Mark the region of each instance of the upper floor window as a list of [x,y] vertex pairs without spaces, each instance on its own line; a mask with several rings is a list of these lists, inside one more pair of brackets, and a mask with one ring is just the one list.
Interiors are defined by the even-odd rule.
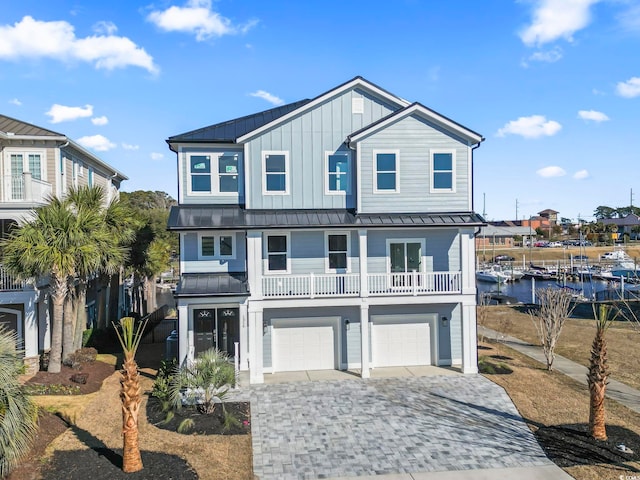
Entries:
[[349,155],[345,153],[337,153],[327,152],[326,157],[326,194],[343,194],[349,192],[350,179],[349,168]]
[[270,272],[289,273],[289,236],[285,234],[279,234],[277,235],[267,235],[266,248],[267,271]]
[[398,180],[399,172],[399,152],[396,150],[392,151],[374,151],[374,192],[398,192],[399,190]]
[[89,167],[87,170],[88,173],[87,184],[89,187],[93,187],[94,185],[94,171],[92,167]]
[[289,174],[288,170],[289,164],[289,153],[285,151],[265,151],[263,154],[263,194],[289,194]]
[[220,234],[218,235],[199,235],[198,240],[198,258],[202,260],[213,259],[235,258],[235,235],[231,234]]
[[325,245],[326,245],[325,266],[326,272],[343,273],[350,271],[349,258],[349,233],[327,233]]
[[451,192],[455,191],[455,152],[452,150],[435,150],[431,152],[431,191],[446,191]]
[[239,154],[235,153],[221,153],[212,155],[198,154],[188,154],[188,193],[193,194],[237,194],[239,182],[238,175],[239,175],[238,168]]
[[15,152],[17,153],[10,152],[10,175],[22,177],[23,173],[27,172],[31,173],[32,179],[43,180],[43,173],[44,169],[43,158],[44,158],[42,153],[30,152]]

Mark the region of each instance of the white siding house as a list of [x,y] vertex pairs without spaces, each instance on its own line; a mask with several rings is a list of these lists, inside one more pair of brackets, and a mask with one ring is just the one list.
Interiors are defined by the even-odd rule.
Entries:
[[170,137],[167,141],[178,162],[179,205],[171,210],[168,228],[180,234],[182,278],[176,292],[179,317],[179,355],[181,363],[212,346],[234,355],[237,342],[241,369],[248,370],[251,383],[263,383],[264,375],[284,371],[358,368],[366,378],[373,368],[407,365],[457,365],[465,373],[477,373],[475,298],[475,234],[485,221],[472,210],[472,152],[483,140],[481,135],[417,103],[410,103],[358,76],[317,97]]

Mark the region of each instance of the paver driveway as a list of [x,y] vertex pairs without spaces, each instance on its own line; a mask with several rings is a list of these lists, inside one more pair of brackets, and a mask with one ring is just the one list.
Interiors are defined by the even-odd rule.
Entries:
[[419,472],[551,465],[503,389],[479,375],[321,381],[251,386],[250,391],[254,463],[254,474],[261,480],[306,479]]

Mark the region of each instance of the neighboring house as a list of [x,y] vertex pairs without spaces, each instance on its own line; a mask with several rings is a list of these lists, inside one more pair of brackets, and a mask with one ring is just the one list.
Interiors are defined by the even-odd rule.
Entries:
[[[120,183],[128,178],[64,135],[59,133],[2,115],[0,115],[0,160],[1,164],[0,201],[0,234],[5,238],[12,228],[26,220],[35,207],[45,204],[49,195],[64,196],[71,186],[98,185],[104,186],[108,201],[117,195]],[[49,349],[50,341],[49,314],[49,303],[46,285],[35,285],[18,282],[4,271],[0,265],[0,323],[16,331],[22,347],[25,351],[25,361],[31,367],[36,366],[40,353]],[[94,306],[89,303],[88,308],[90,317]]]
[[557,224],[558,216],[559,212],[551,209],[546,209],[544,210],[538,213],[538,214],[541,218],[546,219],[553,225]]
[[496,247],[501,248],[511,248],[516,246],[514,238],[519,237],[523,238],[520,245],[531,240],[536,234],[535,229],[529,227],[510,225],[495,225],[491,223],[486,226],[482,227],[476,238],[476,248],[479,250]]
[[285,371],[335,369],[361,369],[361,377],[369,377],[371,368],[412,365],[459,365],[464,373],[477,373],[475,257],[474,238],[484,220],[472,210],[472,154],[484,137],[419,103],[410,103],[358,76],[317,97],[170,137],[167,141],[178,162],[179,205],[172,208],[167,228],[180,234],[181,279],[175,294],[179,318],[179,361],[183,363],[212,346],[234,355],[238,343],[241,370],[248,370],[251,383],[264,382],[264,374]]
[[622,218],[616,218],[602,219],[600,220],[603,224],[608,225],[613,224],[618,227],[618,236],[621,237],[625,234],[628,234],[630,239],[635,240],[640,237],[640,216],[633,214],[629,214]]

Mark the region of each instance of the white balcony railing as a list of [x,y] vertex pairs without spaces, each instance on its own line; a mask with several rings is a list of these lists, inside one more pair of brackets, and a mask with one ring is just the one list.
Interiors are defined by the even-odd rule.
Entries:
[[22,201],[29,202],[43,203],[52,192],[52,185],[39,179],[32,178],[31,174],[27,173],[23,174],[15,174],[8,177],[8,182],[5,181],[5,201],[16,202]]
[[9,274],[4,267],[5,266],[0,265],[0,291],[17,291],[25,289],[25,282],[17,280],[17,278]]
[[[360,274],[312,274],[305,275],[288,275],[266,276],[262,278],[263,297],[268,298],[305,298],[361,296]],[[423,295],[453,293],[461,293],[462,277],[460,272],[412,272],[408,273],[391,273],[369,274],[367,278],[368,294],[372,296],[394,295]]]

